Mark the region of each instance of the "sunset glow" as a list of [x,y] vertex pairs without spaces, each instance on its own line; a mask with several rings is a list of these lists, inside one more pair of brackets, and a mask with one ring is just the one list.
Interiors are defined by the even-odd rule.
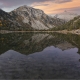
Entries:
[[[66,2],[66,3],[60,3],[60,4],[59,3],[53,3],[50,1],[50,2],[44,2],[44,3],[36,3],[35,4],[33,3],[32,6],[34,6],[34,8],[38,8],[38,9],[41,9],[44,10],[45,13],[47,13],[47,14],[55,14],[55,13],[60,13],[63,12],[63,11],[68,10],[68,11],[72,11],[76,13],[77,12],[77,9],[79,7],[80,8],[80,1],[79,0],[74,0],[70,2]],[[37,6],[36,4],[39,4],[40,6]],[[47,4],[47,6],[45,6],[45,4]],[[41,5],[42,4],[42,5]],[[44,4],[44,5],[43,4]],[[75,9],[76,8],[76,9]]]
[[64,12],[65,10],[71,12],[77,13],[80,14],[80,0],[32,0],[34,1],[30,0],[29,1],[25,0],[27,1],[23,0],[13,0],[15,1],[9,0],[0,0],[0,8],[8,12],[18,7],[23,5],[27,5],[35,8],[43,10],[46,14],[55,14]]

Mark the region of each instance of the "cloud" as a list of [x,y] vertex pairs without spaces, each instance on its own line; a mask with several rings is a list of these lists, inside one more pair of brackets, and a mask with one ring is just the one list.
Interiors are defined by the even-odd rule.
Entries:
[[77,12],[80,14],[80,6],[76,7],[74,7],[68,8],[62,8],[54,10],[52,11],[66,11]]
[[25,5],[29,5],[36,2],[37,3],[41,2],[45,2],[48,1],[46,2],[50,1],[54,3],[60,3],[71,2],[73,0],[0,0],[0,4],[3,4],[1,5],[0,6],[0,8],[7,7],[7,8],[16,6]]
[[51,12],[55,12],[62,13],[66,11],[67,12],[71,12],[75,14],[79,14],[80,16],[80,6],[77,7],[65,8],[56,9]]
[[68,9],[68,10],[75,11],[80,11],[80,6],[78,7],[76,7]]
[[73,0],[55,0],[52,2],[56,3],[60,3],[58,4],[62,3],[71,2]]
[[35,4],[35,3],[31,5],[31,7],[40,6],[48,6],[50,4]]

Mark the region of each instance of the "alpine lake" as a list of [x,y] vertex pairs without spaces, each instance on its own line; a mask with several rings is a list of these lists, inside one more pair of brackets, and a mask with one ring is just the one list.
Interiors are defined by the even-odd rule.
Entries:
[[70,34],[52,33],[47,33],[31,32],[25,32],[21,33],[14,33],[0,34],[0,79],[80,79],[80,35]]

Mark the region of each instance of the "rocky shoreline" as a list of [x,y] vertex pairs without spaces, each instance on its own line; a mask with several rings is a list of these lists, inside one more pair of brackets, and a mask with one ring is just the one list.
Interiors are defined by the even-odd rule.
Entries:
[[66,34],[70,33],[80,35],[80,29],[76,29],[78,30],[73,30],[69,31],[67,30],[55,31],[12,31],[4,30],[0,30],[0,34],[3,34],[16,32],[54,32]]
[[56,32],[65,34],[70,33],[80,35],[80,29],[76,29],[78,30],[73,30],[69,31],[67,30],[55,31]]
[[0,33],[3,34],[8,33],[12,33],[12,31],[4,30],[0,30]]

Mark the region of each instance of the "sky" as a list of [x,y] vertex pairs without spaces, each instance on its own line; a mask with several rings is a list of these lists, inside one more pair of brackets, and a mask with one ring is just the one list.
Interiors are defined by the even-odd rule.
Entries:
[[80,14],[80,0],[0,0],[0,8],[6,11],[7,12],[9,12],[19,7],[20,6],[26,5],[31,7],[43,10],[45,13],[50,15],[54,14],[58,14],[64,12],[66,9],[66,11],[75,13]]

